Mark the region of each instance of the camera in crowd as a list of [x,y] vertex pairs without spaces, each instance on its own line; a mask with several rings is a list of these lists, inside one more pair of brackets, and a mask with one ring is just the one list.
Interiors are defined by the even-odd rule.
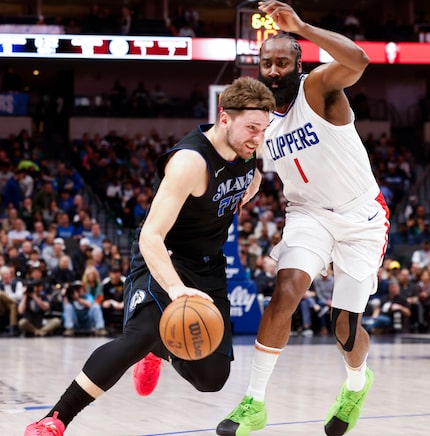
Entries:
[[26,287],[25,294],[29,296],[33,295],[35,291],[35,289],[34,289],[36,286],[43,285],[43,281],[41,280],[30,280],[26,282]]
[[71,300],[75,299],[75,292],[80,290],[82,286],[82,282],[80,281],[74,281],[68,286],[66,290],[66,294],[65,294],[68,299]]

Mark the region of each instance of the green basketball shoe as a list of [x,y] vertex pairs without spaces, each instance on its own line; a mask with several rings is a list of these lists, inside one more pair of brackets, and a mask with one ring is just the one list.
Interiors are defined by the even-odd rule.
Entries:
[[253,397],[248,396],[244,396],[241,403],[222,421],[218,425],[216,431],[217,435],[226,436],[246,436],[250,434],[250,432],[263,429],[266,425],[267,419],[267,414],[264,402],[253,401]]
[[356,424],[358,420],[365,400],[373,382],[373,373],[368,367],[366,370],[366,383],[363,389],[357,392],[349,391],[346,386],[346,382],[344,383],[335,403],[333,404],[328,413],[325,422],[325,432],[327,436],[339,436],[343,435],[352,429]]

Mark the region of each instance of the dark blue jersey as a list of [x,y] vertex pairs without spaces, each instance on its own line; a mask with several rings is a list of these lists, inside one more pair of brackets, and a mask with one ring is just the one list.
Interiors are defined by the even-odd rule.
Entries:
[[211,125],[203,125],[188,134],[158,160],[157,165],[159,180],[163,178],[165,165],[170,155],[179,150],[187,149],[196,151],[206,160],[209,176],[208,190],[200,197],[189,196],[183,206],[174,225],[167,235],[165,241],[166,246],[176,254],[184,257],[197,258],[216,255],[220,253],[228,235],[228,229],[231,224],[239,202],[252,180],[256,170],[256,157],[246,160],[239,158],[233,162],[227,161],[220,156],[203,133],[211,127]]

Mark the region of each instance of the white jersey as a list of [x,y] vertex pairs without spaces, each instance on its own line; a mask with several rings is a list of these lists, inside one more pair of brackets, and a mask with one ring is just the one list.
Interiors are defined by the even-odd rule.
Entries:
[[263,151],[264,169],[275,168],[284,185],[284,194],[288,202],[300,204],[310,204],[328,209],[344,206],[366,193],[380,191],[373,174],[367,152],[354,126],[354,115],[351,109],[351,122],[341,126],[335,126],[321,117],[312,110],[305,98],[304,85],[307,75],[302,75],[297,95],[286,114],[274,113],[262,147]]

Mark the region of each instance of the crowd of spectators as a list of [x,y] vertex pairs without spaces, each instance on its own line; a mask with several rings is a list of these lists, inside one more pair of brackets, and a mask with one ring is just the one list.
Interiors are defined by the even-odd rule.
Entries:
[[121,330],[123,307],[123,286],[128,265],[119,249],[104,233],[98,221],[92,216],[84,194],[84,180],[78,171],[67,163],[48,161],[40,150],[33,147],[27,131],[1,141],[0,151],[0,328],[10,335],[44,336],[48,334],[64,332],[68,336],[81,332],[92,333],[104,336]]
[[[230,8],[226,8],[225,14],[231,17],[231,22],[226,25],[225,20],[217,24],[216,19],[207,22],[201,19],[198,9],[189,5],[179,5],[165,18],[161,17],[147,18],[144,11],[138,5],[128,4],[119,5],[113,8],[108,4],[96,3],[91,3],[88,12],[77,16],[69,16],[66,11],[65,16],[47,17],[41,15],[32,17],[2,17],[3,23],[30,24],[50,24],[63,26],[65,34],[103,34],[126,35],[178,36],[201,37],[235,37],[235,12]],[[369,10],[350,7],[331,10],[321,11],[315,19],[315,25],[344,34],[354,40],[383,41],[415,41],[426,42],[430,41],[430,21],[428,17],[429,12],[424,10],[417,10],[414,21],[410,22],[403,16],[393,13],[385,14],[380,18]]]
[[[144,217],[154,194],[155,162],[158,156],[176,143],[177,139],[173,134],[163,137],[154,128],[147,134],[119,135],[113,130],[104,135],[85,135],[71,142],[68,162],[52,162],[44,157],[43,150],[34,145],[27,131],[1,141],[0,156],[1,227],[0,232],[0,319],[11,335],[23,332],[27,335],[41,336],[59,332],[69,336],[81,331],[105,335],[120,328],[123,314],[122,294],[124,279],[128,271],[128,251],[124,252],[106,236],[106,231],[91,213],[83,187],[91,190],[131,238]],[[427,207],[408,193],[415,178],[415,162],[409,151],[394,142],[386,133],[377,138],[368,137],[365,141],[374,170],[394,218],[386,260],[381,268],[378,289],[366,313],[366,327],[374,333],[380,330],[427,331],[430,311],[430,288],[428,276],[430,267],[430,233]],[[265,173],[259,194],[242,208],[238,221],[238,252],[241,263],[249,278],[255,281],[263,311],[273,291],[276,266],[268,255],[271,249],[281,239],[286,201],[282,195],[281,183],[275,173]],[[305,335],[330,333],[330,325],[328,319],[333,283],[332,271],[316,279],[300,305],[295,318],[294,330]],[[407,310],[401,309],[402,322],[393,319],[399,305],[395,283],[406,274],[412,286],[407,288],[400,286],[400,293]],[[396,246],[409,247],[409,256],[396,257]],[[389,304],[390,299],[397,298],[396,304]]]

